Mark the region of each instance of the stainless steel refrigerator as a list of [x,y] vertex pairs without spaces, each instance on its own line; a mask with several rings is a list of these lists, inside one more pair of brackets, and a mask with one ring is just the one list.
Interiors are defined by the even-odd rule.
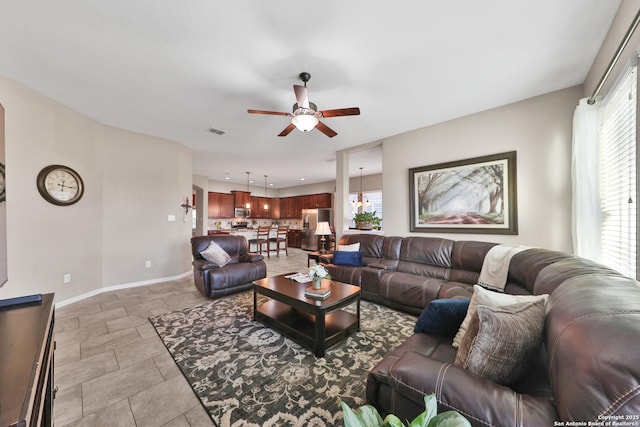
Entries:
[[[333,222],[332,209],[303,209],[302,214],[303,232],[302,237],[301,248],[305,250],[316,251],[320,250],[319,242],[322,236],[315,235],[316,225],[320,222],[324,221],[329,222],[330,226],[333,227]],[[324,236],[327,242],[324,247],[328,249],[328,236]]]

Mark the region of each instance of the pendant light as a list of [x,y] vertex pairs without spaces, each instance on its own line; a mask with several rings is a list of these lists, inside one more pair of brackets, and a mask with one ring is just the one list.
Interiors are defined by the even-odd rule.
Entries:
[[352,201],[352,206],[355,208],[360,208],[364,205],[363,204],[368,208],[371,204],[366,197],[365,199],[363,195],[362,185],[363,177],[362,175],[363,171],[363,167],[360,167],[360,191],[357,196],[357,200]]
[[[264,175],[265,180],[264,189],[265,198],[267,198],[267,175]],[[265,200],[264,207],[263,205],[264,210],[268,210],[269,209],[269,205],[267,200]]]
[[[249,193],[249,198],[250,196],[250,172],[248,171],[246,172],[247,176],[247,193]],[[246,210],[247,209],[250,209],[251,207],[250,199],[248,199],[245,205]]]

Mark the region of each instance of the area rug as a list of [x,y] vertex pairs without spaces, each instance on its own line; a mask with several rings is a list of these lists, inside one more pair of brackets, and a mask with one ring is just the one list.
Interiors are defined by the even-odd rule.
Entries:
[[[150,319],[155,329],[212,419],[219,426],[333,426],[342,425],[341,399],[354,408],[365,403],[366,376],[371,368],[412,333],[416,318],[366,301],[361,301],[361,330],[328,350],[323,358],[317,358],[311,352],[252,319],[253,293],[245,292],[195,307],[164,314]],[[355,304],[347,309],[355,312]]]

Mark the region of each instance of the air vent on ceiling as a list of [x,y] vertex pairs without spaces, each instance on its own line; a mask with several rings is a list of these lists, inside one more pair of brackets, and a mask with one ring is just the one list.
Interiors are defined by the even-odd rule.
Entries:
[[213,133],[217,135],[223,135],[227,132],[226,131],[218,129],[212,127],[212,128],[209,129],[209,132]]

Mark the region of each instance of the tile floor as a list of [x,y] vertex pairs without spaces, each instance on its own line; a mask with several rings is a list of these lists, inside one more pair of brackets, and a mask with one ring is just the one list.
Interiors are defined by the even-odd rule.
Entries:
[[[55,330],[57,346],[55,353],[55,383],[58,389],[54,405],[54,419],[56,427],[77,426],[138,426],[197,427],[214,425],[149,322],[148,317],[210,302],[196,290],[191,276],[180,280],[104,293],[57,309]],[[289,247],[289,256],[272,254],[267,261],[267,275],[273,275],[296,271],[306,271],[307,252]]]

